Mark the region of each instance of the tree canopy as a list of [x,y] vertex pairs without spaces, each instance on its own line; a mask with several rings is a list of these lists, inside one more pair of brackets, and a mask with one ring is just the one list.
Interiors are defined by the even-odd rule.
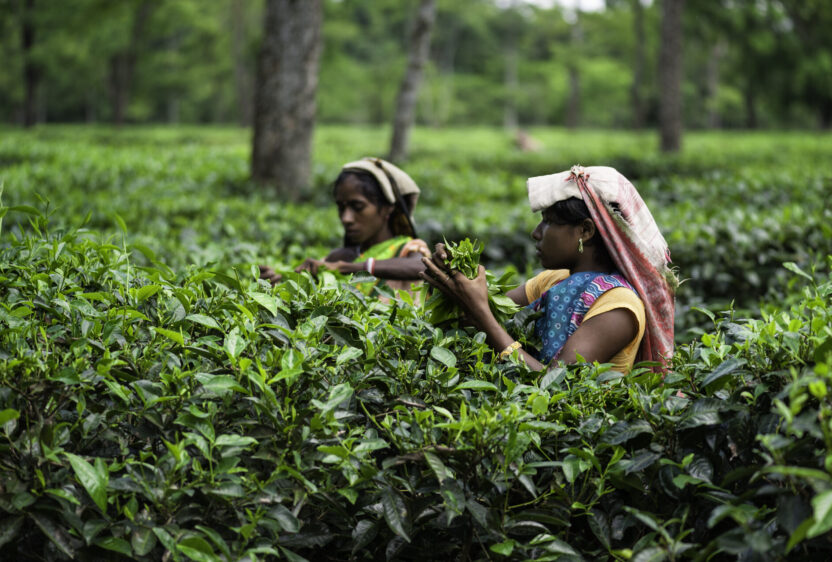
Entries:
[[[263,3],[234,0],[75,0],[57,3],[40,0],[0,0],[0,121],[22,124],[27,106],[32,108],[37,122],[249,122],[256,55],[261,40]],[[520,1],[470,0],[463,3],[438,0],[430,53],[416,109],[416,123],[433,126],[475,124],[563,125],[573,119],[576,126],[628,127],[643,120],[646,126],[658,121],[658,70],[660,1],[608,0],[601,11],[581,12],[559,6],[543,7]],[[832,121],[832,37],[826,32],[832,25],[832,4],[818,0],[718,0],[687,3],[683,19],[685,37],[682,93],[685,127],[828,127]],[[416,0],[325,0],[317,120],[330,123],[389,123],[407,60],[408,31]],[[570,90],[579,92],[580,113],[570,116]],[[637,80],[638,98],[632,94]]]

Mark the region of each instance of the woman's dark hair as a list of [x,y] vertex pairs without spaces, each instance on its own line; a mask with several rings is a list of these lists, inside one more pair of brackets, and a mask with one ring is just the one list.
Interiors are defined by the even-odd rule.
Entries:
[[405,213],[411,213],[415,202],[415,196],[410,194],[401,196],[407,208],[406,212],[400,205],[391,203],[385,198],[378,180],[371,173],[358,170],[345,170],[340,172],[333,185],[333,193],[348,176],[353,176],[359,184],[362,195],[375,206],[379,208],[390,206],[394,208],[388,221],[392,233],[396,236],[402,235],[415,236]]
[[[593,220],[585,202],[581,199],[574,197],[556,202],[542,212],[543,216],[548,222],[560,225],[579,225],[586,219]],[[591,244],[597,242],[600,244],[601,251],[609,255],[605,242],[596,228],[594,236],[586,243]],[[619,205],[611,201],[610,206],[614,213],[620,214]]]
[[588,208],[583,200],[575,197],[572,197],[568,199],[559,201],[547,208],[542,213],[547,221],[555,224],[564,225],[578,225],[586,219],[591,217]]

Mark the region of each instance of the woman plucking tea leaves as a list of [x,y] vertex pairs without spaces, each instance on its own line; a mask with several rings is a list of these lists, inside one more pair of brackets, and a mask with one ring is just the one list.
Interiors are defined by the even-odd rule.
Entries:
[[[320,268],[338,271],[343,274],[367,272],[373,280],[357,285],[361,290],[369,294],[376,287],[385,285],[394,290],[409,290],[413,284],[422,284],[419,275],[425,268],[419,258],[430,255],[430,250],[425,242],[417,238],[412,218],[412,213],[421,190],[410,176],[393,164],[378,158],[365,158],[344,165],[334,184],[334,197],[344,232],[344,246],[331,251],[323,260],[310,258],[303,262],[295,271],[309,271],[315,275]],[[271,268],[260,265],[261,277],[277,284],[282,277]]]
[[535,333],[540,348],[532,353],[523,349],[496,319],[489,306],[484,267],[473,280],[449,267],[447,249],[439,243],[431,259],[423,259],[427,268],[422,277],[460,305],[472,323],[486,334],[488,342],[504,359],[516,351],[530,367],[540,370],[558,360],[573,364],[581,358],[588,362],[612,363],[618,371],[628,372],[636,361],[655,361],[662,371],[673,351],[674,294],[678,281],[669,266],[670,260],[667,245],[647,207],[631,183],[613,168],[575,166],[570,171],[528,179],[527,186],[532,211],[542,211],[542,219],[532,234],[544,271],[507,294],[515,303],[543,312],[535,322]]

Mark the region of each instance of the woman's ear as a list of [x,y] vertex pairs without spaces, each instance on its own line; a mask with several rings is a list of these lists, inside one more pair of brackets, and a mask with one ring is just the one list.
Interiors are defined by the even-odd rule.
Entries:
[[583,220],[581,224],[581,238],[586,242],[591,241],[595,234],[597,230],[593,220],[588,218]]

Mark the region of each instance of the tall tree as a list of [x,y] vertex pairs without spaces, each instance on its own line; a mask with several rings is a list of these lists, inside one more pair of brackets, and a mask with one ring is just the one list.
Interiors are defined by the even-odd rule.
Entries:
[[110,90],[112,113],[111,118],[114,125],[122,125],[125,119],[133,84],[133,80],[140,41],[144,33],[145,27],[154,5],[148,0],[142,0],[136,7],[133,17],[128,43],[123,49],[113,54],[109,59],[110,81]]
[[568,128],[573,129],[578,127],[581,119],[580,114],[581,105],[580,64],[583,47],[583,33],[580,8],[576,7],[574,15],[575,21],[571,28],[570,35],[570,53],[567,57],[568,85],[568,95],[566,109],[565,123]]
[[24,89],[23,122],[24,127],[31,127],[37,123],[37,96],[41,75],[39,66],[34,59],[33,51],[35,44],[35,0],[25,0],[21,20],[21,44],[23,56],[23,75]]
[[264,33],[258,61],[255,89],[255,104],[252,158],[252,176],[257,181],[273,183],[282,196],[296,200],[310,185],[312,139],[315,119],[319,61],[322,44],[321,30],[323,18],[322,0],[267,0],[264,21]]
[[397,162],[405,159],[408,153],[410,129],[413,123],[415,115],[415,108],[424,67],[429,55],[430,38],[435,18],[436,4],[435,0],[421,0],[417,12],[411,33],[407,68],[398,93],[393,123],[393,130],[389,157],[391,161]]
[[645,105],[643,97],[643,85],[645,78],[646,54],[646,39],[644,25],[644,8],[641,0],[631,0],[631,5],[633,20],[633,28],[635,44],[635,50],[633,64],[633,77],[631,87],[632,121],[632,126],[636,129],[644,128],[645,118]]
[[659,112],[660,142],[661,150],[665,152],[673,152],[681,149],[683,122],[682,124],[682,93],[681,88],[683,75],[682,44],[682,16],[684,9],[684,0],[662,0],[661,7],[661,27],[660,34],[661,38],[659,58]]
[[231,11],[232,54],[234,73],[234,79],[238,110],[238,120],[240,125],[247,126],[251,124],[252,116],[252,104],[251,77],[246,61],[245,45],[247,32],[246,27],[245,9],[243,0],[232,0]]

